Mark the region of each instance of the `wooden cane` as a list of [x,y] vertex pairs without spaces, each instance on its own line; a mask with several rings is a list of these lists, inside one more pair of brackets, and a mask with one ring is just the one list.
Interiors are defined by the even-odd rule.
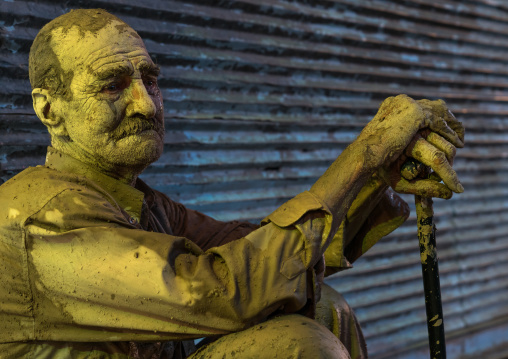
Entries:
[[[433,199],[415,195],[418,234],[424,289],[428,331],[430,354],[430,359],[446,359],[446,351],[440,285],[437,253],[435,235],[436,229],[433,220]],[[411,158],[403,164],[401,171],[401,175],[408,180],[416,179],[421,173],[428,173],[429,169],[421,163]]]
[[446,354],[445,338],[441,296],[437,253],[435,235],[436,230],[433,221],[433,203],[432,199],[415,195],[415,199],[417,219],[418,235],[424,288],[430,353],[430,359],[446,359]]

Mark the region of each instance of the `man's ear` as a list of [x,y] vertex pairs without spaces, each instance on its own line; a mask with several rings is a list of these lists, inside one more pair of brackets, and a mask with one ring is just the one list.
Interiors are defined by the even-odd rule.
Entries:
[[36,113],[39,118],[44,124],[48,126],[52,126],[56,125],[55,120],[50,118],[50,112],[52,97],[47,89],[35,88],[32,92],[33,107]]
[[63,121],[62,117],[58,115],[57,109],[59,106],[56,96],[51,95],[47,89],[36,88],[32,90],[33,107],[36,113],[36,114],[43,123],[45,125],[48,127],[50,134],[59,136],[67,134]]

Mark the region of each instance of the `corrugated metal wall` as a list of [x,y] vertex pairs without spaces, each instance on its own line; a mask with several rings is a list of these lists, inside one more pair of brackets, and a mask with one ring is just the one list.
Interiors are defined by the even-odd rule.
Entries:
[[[288,198],[308,188],[334,158],[352,141],[386,96],[404,93],[417,98],[443,98],[467,127],[467,148],[460,150],[455,165],[467,191],[449,201],[436,201],[441,278],[449,358],[474,357],[489,348],[495,357],[504,357],[496,346],[508,343],[508,238],[508,119],[508,21],[508,3],[501,0],[405,0],[371,0],[298,1],[268,0],[173,1],[153,0],[145,2],[133,0],[93,1],[0,1],[0,150],[1,180],[5,180],[26,167],[43,163],[48,137],[32,111],[27,70],[27,51],[38,30],[48,21],[74,7],[102,7],[121,17],[139,32],[162,70],[161,86],[164,92],[167,131],[165,154],[142,176],[147,182],[190,206],[222,219],[259,220]],[[425,314],[414,215],[404,226],[385,239],[355,264],[355,268],[328,280],[350,301],[363,325],[372,358],[427,358]]]

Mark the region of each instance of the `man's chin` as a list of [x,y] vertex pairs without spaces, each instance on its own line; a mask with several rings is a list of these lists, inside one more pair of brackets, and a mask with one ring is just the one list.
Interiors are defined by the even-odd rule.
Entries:
[[121,140],[117,143],[115,154],[115,162],[118,164],[122,163],[123,166],[128,167],[146,167],[159,159],[163,151],[163,143],[161,140],[159,135],[153,130],[147,130],[139,134],[127,137]]

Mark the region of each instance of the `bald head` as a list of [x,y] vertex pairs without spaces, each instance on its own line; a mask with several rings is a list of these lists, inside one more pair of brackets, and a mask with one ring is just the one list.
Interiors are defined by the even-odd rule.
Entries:
[[[131,36],[139,37],[135,31],[127,24],[115,16],[102,9],[78,9],[71,11],[56,18],[44,26],[37,35],[31,47],[29,57],[29,76],[32,89],[37,88],[41,88],[49,90],[51,94],[62,96],[68,99],[72,98],[72,94],[69,90],[69,86],[74,76],[74,70],[71,68],[63,68],[61,58],[62,55],[58,56],[58,47],[67,46],[66,39],[75,45],[76,37],[71,37],[61,36],[66,34],[72,29],[73,32],[78,31],[81,38],[91,35],[97,34],[100,30],[112,23],[116,24],[115,27],[118,32],[128,31]],[[60,35],[55,37],[56,32]]]

